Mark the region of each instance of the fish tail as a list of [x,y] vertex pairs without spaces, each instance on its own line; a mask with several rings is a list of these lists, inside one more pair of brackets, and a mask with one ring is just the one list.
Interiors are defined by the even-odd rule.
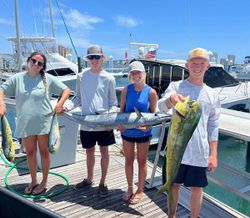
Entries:
[[166,182],[155,194],[153,198],[154,200],[156,198],[161,194],[166,191],[168,194],[170,190],[169,184]]

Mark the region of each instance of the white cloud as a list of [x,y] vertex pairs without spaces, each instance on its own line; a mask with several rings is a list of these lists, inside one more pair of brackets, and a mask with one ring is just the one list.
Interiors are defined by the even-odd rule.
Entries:
[[14,25],[14,23],[12,21],[1,18],[0,19],[0,24],[10,25]]
[[92,16],[87,14],[83,14],[76,10],[76,9],[72,9],[68,11],[64,11],[64,15],[66,19],[67,24],[71,27],[73,28],[77,28],[82,27],[89,30],[94,29],[93,23],[94,24],[99,23],[104,21],[100,18],[95,16]]
[[[62,8],[62,13],[67,26],[72,28],[75,29],[82,28],[86,30],[90,30],[95,29],[93,25],[104,21],[100,18],[99,17],[90,15],[86,13],[80,13],[78,10],[74,9],[64,6],[63,10]],[[60,14],[54,9],[53,10],[53,14],[54,20],[55,25],[64,25],[63,21]],[[50,22],[48,18],[47,17],[46,22]],[[56,16],[56,20],[55,18]]]
[[129,27],[134,27],[140,24],[140,22],[135,19],[131,17],[128,17],[119,15],[119,16],[116,17],[116,22],[118,26]]

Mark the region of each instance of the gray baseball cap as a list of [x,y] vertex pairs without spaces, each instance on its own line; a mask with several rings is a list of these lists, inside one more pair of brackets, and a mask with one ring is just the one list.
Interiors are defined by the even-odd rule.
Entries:
[[87,57],[91,55],[98,55],[102,56],[103,54],[102,48],[98,45],[90,45],[92,46],[88,47],[87,52]]

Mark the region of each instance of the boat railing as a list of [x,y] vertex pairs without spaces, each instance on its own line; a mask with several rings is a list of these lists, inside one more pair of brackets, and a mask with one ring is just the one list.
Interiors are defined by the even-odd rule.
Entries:
[[[223,189],[230,192],[231,193],[240,198],[250,202],[250,193],[249,195],[250,187],[250,174],[237,169],[219,161],[218,162],[219,167],[214,173],[210,173],[208,176],[208,181],[209,181]],[[165,149],[161,151],[164,136],[165,132],[165,129],[169,127],[169,123],[163,123],[161,128],[161,132],[158,145],[157,148],[155,158],[154,160],[150,178],[147,182],[146,187],[149,189],[160,186],[162,184],[162,180],[160,177],[160,179],[155,176],[158,166],[159,157],[166,153],[166,147]],[[237,187],[237,185],[234,185],[234,181],[239,179],[239,176],[241,179],[241,187]],[[231,177],[230,181],[227,176],[230,172],[230,179]],[[223,175],[223,178],[221,178],[221,175]],[[215,177],[220,177],[218,178]]]

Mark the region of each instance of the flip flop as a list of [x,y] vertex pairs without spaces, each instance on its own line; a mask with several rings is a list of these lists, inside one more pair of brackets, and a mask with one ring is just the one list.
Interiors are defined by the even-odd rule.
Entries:
[[138,202],[142,199],[143,195],[144,194],[132,194],[134,195],[130,198],[129,203],[129,204],[134,205],[138,203],[140,203]]
[[25,188],[24,193],[24,194],[28,195],[32,194],[33,190],[40,184],[36,184],[34,185],[30,184]]
[[123,195],[122,200],[125,202],[129,203],[130,200],[133,196],[133,192],[132,194],[128,194],[126,191]]
[[35,195],[39,195],[46,191],[48,189],[46,187],[42,188],[40,188],[37,186],[33,189],[32,194]]

